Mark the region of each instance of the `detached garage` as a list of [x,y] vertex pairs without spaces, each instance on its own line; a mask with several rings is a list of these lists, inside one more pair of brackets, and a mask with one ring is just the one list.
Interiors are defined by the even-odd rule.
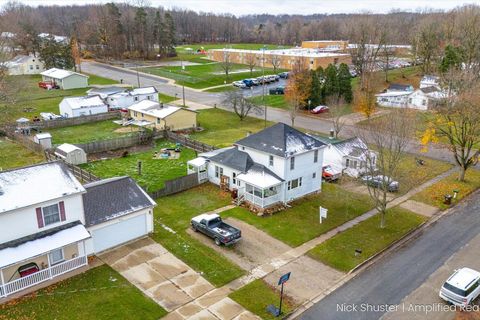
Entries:
[[156,204],[136,182],[131,177],[118,177],[91,183],[84,185],[87,192],[83,195],[85,218],[85,224],[92,237],[87,244],[87,251],[91,254],[96,254],[127,242],[146,236],[153,231],[153,209]]

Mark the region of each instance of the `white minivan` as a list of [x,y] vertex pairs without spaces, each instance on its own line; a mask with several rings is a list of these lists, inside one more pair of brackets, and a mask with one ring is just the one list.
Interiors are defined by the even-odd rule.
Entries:
[[480,273],[472,269],[464,267],[455,271],[447,280],[442,287],[439,294],[440,298],[448,302],[458,306],[467,306],[480,295]]

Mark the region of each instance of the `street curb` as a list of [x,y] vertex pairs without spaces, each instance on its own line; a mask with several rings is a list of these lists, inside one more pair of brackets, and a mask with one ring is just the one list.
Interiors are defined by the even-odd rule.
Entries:
[[358,265],[352,269],[336,283],[331,287],[325,290],[316,296],[306,301],[293,312],[283,319],[295,319],[297,318],[306,311],[331,293],[361,273],[366,270],[376,262],[385,256],[393,252],[398,248],[404,245],[410,241],[416,238],[426,229],[437,222],[441,218],[450,213],[455,206],[442,211],[441,211],[434,215],[429,219],[410,231],[399,239],[395,241],[385,248]]

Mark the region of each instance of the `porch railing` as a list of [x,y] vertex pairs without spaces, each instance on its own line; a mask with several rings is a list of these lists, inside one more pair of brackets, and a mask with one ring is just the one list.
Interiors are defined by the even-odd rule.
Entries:
[[205,172],[199,172],[198,174],[198,178],[200,182],[201,182],[208,179],[208,175],[207,171],[203,171]]
[[244,193],[245,197],[245,200],[257,206],[264,208],[277,202],[281,201],[280,193],[278,193],[269,197],[265,198],[263,198],[259,197],[247,192]]
[[88,264],[87,256],[80,256],[75,258],[74,258],[44,269],[27,276],[23,277],[7,283],[0,287],[0,297],[5,297],[11,294],[15,293],[53,278],[86,265]]

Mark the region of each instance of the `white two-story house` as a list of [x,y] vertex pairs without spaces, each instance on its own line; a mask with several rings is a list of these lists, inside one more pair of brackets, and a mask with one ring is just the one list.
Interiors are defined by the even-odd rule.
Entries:
[[156,88],[152,86],[146,87],[135,88],[129,91],[118,92],[107,96],[104,100],[110,109],[124,109],[129,107],[135,104],[145,100],[151,100],[149,101],[159,102],[158,92]]
[[58,161],[0,172],[0,303],[2,298],[87,265],[88,261],[87,257],[114,247],[122,243],[144,236],[153,231],[153,220],[152,211],[155,203],[130,177],[122,177],[103,180],[82,186],[69,170],[63,162]]
[[198,172],[200,180],[208,180],[224,189],[237,190],[239,199],[243,199],[260,210],[279,203],[286,203],[303,196],[321,190],[321,183],[324,143],[283,123],[279,123],[238,141],[231,147],[200,154],[199,157],[188,162],[189,173]]

